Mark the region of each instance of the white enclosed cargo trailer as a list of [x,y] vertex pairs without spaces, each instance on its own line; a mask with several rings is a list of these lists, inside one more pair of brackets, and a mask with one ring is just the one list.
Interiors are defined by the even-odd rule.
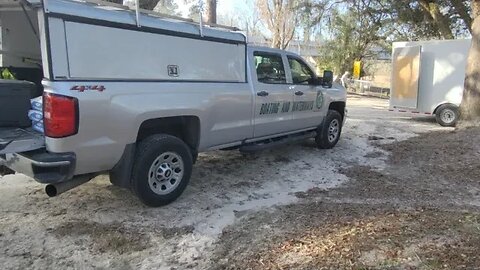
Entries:
[[438,123],[444,126],[455,126],[459,116],[459,107],[462,100],[468,53],[472,40],[466,39],[464,40],[429,41],[407,42],[398,42],[393,44],[391,93],[390,98],[390,110],[425,115],[435,115]]

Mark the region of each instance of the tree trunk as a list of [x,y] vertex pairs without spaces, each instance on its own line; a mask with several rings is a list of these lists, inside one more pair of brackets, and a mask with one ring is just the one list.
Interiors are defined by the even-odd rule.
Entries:
[[280,30],[276,29],[272,36],[272,40],[271,45],[272,48],[282,49],[282,45],[281,36]]
[[217,24],[217,0],[207,0],[207,23],[210,24]]
[[472,12],[473,16],[471,17],[476,18],[479,16],[480,16],[480,1],[476,0],[472,0],[472,5],[471,3],[472,8]]
[[465,83],[465,87],[461,106],[462,120],[470,120],[480,124],[480,61],[477,60],[480,59],[480,13],[480,0],[472,0],[472,6],[473,14],[475,19],[472,28],[472,44],[469,55],[468,60]]

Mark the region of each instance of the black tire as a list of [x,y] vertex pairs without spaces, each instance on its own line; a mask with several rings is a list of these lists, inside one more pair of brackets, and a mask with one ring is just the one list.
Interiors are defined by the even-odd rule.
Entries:
[[[341,114],[337,111],[333,110],[329,110],[325,119],[323,125],[318,128],[318,133],[315,139],[318,148],[323,149],[331,149],[335,147],[339,140],[341,135],[342,127],[343,120]],[[335,125],[336,122],[337,128],[337,132],[335,137],[331,136],[332,135],[330,131],[331,125]]]
[[444,127],[455,127],[459,119],[459,109],[457,106],[450,104],[444,104],[439,107],[436,111],[435,115],[437,123]]
[[[178,198],[183,192],[188,184],[191,176],[193,160],[189,147],[181,140],[173,136],[162,134],[151,136],[141,141],[137,149],[136,155],[133,168],[131,183],[132,190],[144,204],[153,207],[157,207],[169,204]],[[176,170],[180,168],[170,167],[177,159],[177,166],[182,167],[181,171],[181,175],[174,179],[177,174]],[[170,171],[169,175],[172,179],[166,178],[168,170]],[[162,180],[158,180],[159,174],[162,174]]]

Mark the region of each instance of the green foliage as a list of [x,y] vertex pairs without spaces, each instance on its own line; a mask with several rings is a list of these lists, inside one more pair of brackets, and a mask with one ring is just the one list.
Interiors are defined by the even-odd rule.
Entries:
[[[392,39],[397,40],[413,40],[436,39],[442,39],[445,37],[440,33],[438,25],[427,11],[420,5],[418,0],[408,0],[406,1],[387,1],[384,6],[386,12],[391,12],[392,22],[391,26],[393,30]],[[466,18],[462,16],[460,11],[455,6],[451,0],[437,0],[433,3],[437,4],[451,30],[454,37],[459,38],[469,36],[469,28],[465,20]],[[470,8],[469,1],[458,0],[457,3],[464,6],[466,13],[470,12]]]
[[188,18],[190,18],[197,22],[200,21],[200,14],[202,11],[202,7],[200,6],[200,2],[197,0],[183,0],[183,4],[189,6],[189,11]]
[[178,6],[175,2],[174,0],[160,0],[156,6],[155,10],[159,12],[171,15],[178,15]]
[[388,51],[393,41],[440,39],[452,37],[459,38],[469,37],[470,31],[471,22],[469,1],[465,0],[410,0],[400,1],[378,0],[305,0],[303,5],[299,5],[298,10],[307,15],[301,18],[309,18],[310,24],[320,30],[323,41],[320,60],[321,68],[333,69],[337,74],[341,74],[352,69],[354,61],[375,58],[375,53],[380,47]]
[[385,46],[385,36],[389,34],[384,25],[389,24],[390,20],[388,16],[371,6],[359,6],[355,8],[344,11],[337,9],[332,10],[329,19],[327,26],[328,30],[324,32],[325,38],[321,49],[319,61],[322,69],[331,69],[337,74],[342,74],[346,71],[351,71],[355,60],[363,60],[366,58],[374,56],[372,51],[373,47]]

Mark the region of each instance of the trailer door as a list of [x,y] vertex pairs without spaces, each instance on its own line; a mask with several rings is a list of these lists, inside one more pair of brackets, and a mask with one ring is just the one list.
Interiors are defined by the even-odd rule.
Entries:
[[421,59],[421,46],[415,46],[411,47],[403,47],[394,49],[392,63],[393,63],[392,74],[390,107],[394,108],[401,108],[416,109],[418,105],[419,86]]

